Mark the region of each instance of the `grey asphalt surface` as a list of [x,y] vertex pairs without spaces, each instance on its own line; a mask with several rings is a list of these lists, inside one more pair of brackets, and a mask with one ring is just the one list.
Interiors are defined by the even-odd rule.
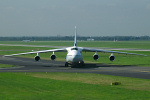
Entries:
[[118,76],[131,77],[135,78],[150,79],[150,67],[141,67],[126,65],[122,66],[116,65],[96,64],[87,64],[83,67],[82,68],[78,68],[64,67],[65,62],[60,61],[42,60],[38,62],[35,61],[33,57],[33,59],[29,58],[13,57],[4,57],[0,55],[0,64],[8,64],[17,66],[18,67],[8,68],[0,68],[0,72],[65,72],[82,73],[93,73],[100,74],[111,75]]

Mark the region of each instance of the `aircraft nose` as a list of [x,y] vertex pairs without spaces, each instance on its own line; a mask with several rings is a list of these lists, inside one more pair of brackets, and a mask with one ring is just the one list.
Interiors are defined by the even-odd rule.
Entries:
[[80,55],[74,55],[73,58],[73,62],[78,62],[83,60],[82,56]]

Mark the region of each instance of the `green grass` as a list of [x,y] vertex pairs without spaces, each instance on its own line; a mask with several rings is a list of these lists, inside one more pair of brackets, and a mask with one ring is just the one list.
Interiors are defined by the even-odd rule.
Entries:
[[[125,77],[116,76],[104,75],[99,74],[83,73],[85,74],[81,73],[62,73],[56,72],[58,73],[28,73],[27,75],[29,76],[43,78],[58,80],[73,82],[85,83],[89,84],[106,85],[107,85],[107,86],[111,84],[111,82],[120,82],[123,84],[117,87],[128,89],[139,90],[141,90],[150,91],[150,80],[144,79],[129,78]],[[143,85],[141,86],[139,88],[139,85]]]
[[[149,88],[150,80],[129,78],[110,76],[106,75],[94,74],[89,74],[69,73],[27,73],[27,75],[24,74],[26,73],[0,73],[0,98],[3,100],[109,100],[117,100],[115,99],[124,100],[149,100],[150,98],[150,90]],[[111,86],[110,83],[115,81],[120,81],[122,85],[115,86]]]
[[5,64],[0,64],[0,68],[6,68],[15,67],[17,66]]
[[[150,41],[120,41],[116,42],[110,41],[81,41],[83,42],[79,41],[78,44],[78,46],[87,47],[99,47],[114,48],[130,48],[145,49],[150,49]],[[0,41],[0,44],[18,44],[33,45],[43,45],[58,46],[73,46],[74,42],[72,41],[37,41],[29,42],[13,41]]]

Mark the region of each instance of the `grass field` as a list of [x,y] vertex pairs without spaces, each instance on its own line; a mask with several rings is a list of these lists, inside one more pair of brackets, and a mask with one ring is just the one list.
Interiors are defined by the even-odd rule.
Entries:
[[17,66],[5,64],[0,64],[0,68],[7,68],[11,67],[15,67]]
[[[96,74],[90,74],[70,73],[26,73],[28,74],[22,73],[0,73],[0,98],[3,100],[117,100],[148,100],[150,99],[150,88],[149,83],[150,85],[150,80],[140,79],[128,78],[112,76]],[[121,83],[121,85],[115,86],[111,86],[110,83],[116,81],[122,82]]]
[[[78,46],[85,47],[100,47],[104,48],[102,47],[106,48],[104,47],[109,48],[130,48],[145,49],[150,49],[150,41],[120,41],[116,42],[110,41],[78,41]],[[29,42],[13,41],[0,41],[0,44],[19,44],[34,45],[44,45],[59,46],[73,46],[73,41],[37,41]]]

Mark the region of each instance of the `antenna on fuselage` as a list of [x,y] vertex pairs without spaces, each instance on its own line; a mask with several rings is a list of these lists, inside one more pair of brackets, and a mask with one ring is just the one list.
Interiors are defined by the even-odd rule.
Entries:
[[74,44],[75,48],[77,45],[77,30],[75,25],[75,33]]

